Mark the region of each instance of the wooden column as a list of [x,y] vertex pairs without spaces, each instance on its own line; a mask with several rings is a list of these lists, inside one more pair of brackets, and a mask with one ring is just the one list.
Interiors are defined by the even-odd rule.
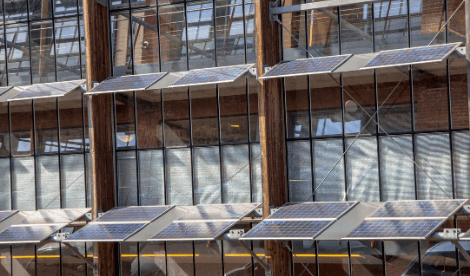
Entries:
[[466,0],[465,5],[465,21],[466,29],[465,27],[466,43],[466,50],[467,70],[467,91],[469,96],[468,99],[468,104],[470,108],[470,0]]
[[[115,206],[113,151],[112,110],[112,94],[103,94],[90,96],[88,103],[90,126],[90,138],[92,159],[93,177],[93,197],[92,195],[93,218],[97,218],[97,211],[107,211]],[[85,35],[86,43],[86,59],[87,83],[88,87],[92,87],[92,82],[100,82],[110,76],[111,68],[109,54],[107,8],[99,3],[95,0],[83,0],[84,10]],[[93,255],[94,263],[98,264],[99,270],[99,275],[119,275],[116,269],[117,243],[95,243]]]
[[[282,87],[280,79],[270,79],[268,80],[259,80],[259,125],[261,149],[263,192],[263,205],[265,217],[269,214],[269,206],[274,206],[278,207],[282,205],[286,202],[286,182],[284,125]],[[269,0],[255,0],[255,13],[257,42],[256,46],[258,75],[262,74],[263,65],[273,66],[280,61],[280,54],[279,41],[280,36],[278,23],[269,21]],[[278,242],[274,241],[267,241],[265,245],[267,261],[271,266],[272,276],[281,276],[290,275],[290,252]]]

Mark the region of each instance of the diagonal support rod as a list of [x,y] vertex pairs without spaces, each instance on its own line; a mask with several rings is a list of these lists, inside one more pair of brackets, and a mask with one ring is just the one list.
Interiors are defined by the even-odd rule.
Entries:
[[246,245],[243,241],[238,240],[238,243],[244,248],[246,252],[250,254],[256,262],[257,262],[263,267],[266,272],[267,276],[268,275],[272,274],[270,273],[271,269],[270,270],[270,265],[266,263],[262,260],[247,246]]
[[79,251],[69,244],[67,243],[61,243],[66,246],[65,247],[73,253],[79,258],[82,260],[93,269],[94,273],[96,271],[98,271],[98,269],[97,265],[92,262],[83,256]]
[[464,256],[468,263],[469,262],[470,264],[470,257],[469,255],[462,246],[458,240],[456,240],[452,241],[452,242],[463,256]]

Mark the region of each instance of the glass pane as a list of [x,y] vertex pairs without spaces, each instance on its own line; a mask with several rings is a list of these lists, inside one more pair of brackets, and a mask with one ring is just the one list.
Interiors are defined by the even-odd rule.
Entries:
[[252,275],[252,268],[253,270],[251,256],[250,257],[237,241],[223,240],[224,264],[224,269],[225,275],[238,275],[245,276]]
[[124,93],[115,93],[116,131],[116,148],[120,149],[124,149],[135,148],[136,143],[135,128],[134,96],[134,92],[128,92]]
[[56,19],[55,22],[56,57],[57,67],[57,81],[65,81],[79,79],[81,78],[80,71],[80,47],[79,27],[77,19],[76,17],[69,19]]
[[0,274],[6,276],[11,276],[11,263],[12,261],[10,247],[9,245],[3,245],[1,246],[0,247]]
[[453,155],[454,178],[455,188],[455,194],[457,198],[470,198],[470,187],[468,184],[470,181],[470,133],[467,131],[460,132],[454,132],[452,137]]
[[0,124],[0,156],[9,156],[10,152],[10,141],[9,128],[8,107],[8,103],[4,102],[0,104],[0,119],[1,117]]
[[138,248],[137,243],[125,242],[124,243],[120,243],[120,252],[121,256],[120,261],[120,274],[121,276],[125,276],[138,275]]
[[[86,276],[86,270],[87,266],[85,262],[77,258],[75,254],[64,246],[62,246],[61,249],[62,272],[62,275],[73,276]],[[74,247],[77,251],[84,255],[85,255],[85,243],[71,243],[70,245]]]
[[332,276],[349,275],[349,266],[348,241],[321,241],[317,243],[319,275],[325,276]]
[[84,147],[83,138],[83,117],[82,100],[82,96],[81,92],[73,92],[67,94],[64,96],[59,98],[59,109],[60,131],[60,141],[61,153],[68,152],[83,152]]
[[447,24],[448,32],[448,43],[455,42],[465,42],[465,34],[469,32],[465,32],[465,8],[463,7],[457,10],[462,1],[456,0],[447,0],[447,14],[449,18],[455,11],[455,15],[451,18],[449,23]]
[[[55,82],[55,59],[54,61],[55,51],[53,33],[53,26],[51,21],[45,21],[38,23],[31,23],[31,62],[33,78],[33,83],[40,83]],[[41,2],[35,1],[37,3]]]
[[[283,60],[292,60],[301,58],[305,58],[307,54],[304,49],[306,46],[307,33],[306,26],[306,12],[303,11],[299,12],[288,13],[282,14],[282,23],[288,30],[288,31],[284,28],[282,28],[282,38],[283,56]],[[314,26],[310,25],[310,29]],[[300,41],[300,44],[296,41]],[[292,33],[294,37],[291,36]]]
[[[6,86],[7,84],[7,73],[8,73],[6,69],[6,59],[5,42],[6,44],[4,29],[2,28],[0,28],[0,75],[0,85],[2,86]],[[0,12],[2,9],[3,8],[0,8]]]
[[161,90],[152,90],[150,91],[135,92],[135,96],[137,99],[137,129],[139,137],[138,142],[138,148],[154,148],[163,146],[162,125],[162,117]]
[[[362,130],[361,134],[374,134],[376,131],[376,125],[373,120],[370,120],[370,116],[374,114],[376,110],[375,101],[374,75],[373,71],[355,71],[357,72],[345,73],[343,75],[344,119],[345,123],[344,128],[345,134],[351,134],[358,133]],[[376,116],[374,116],[374,120],[376,120]]]
[[139,162],[140,200],[140,205],[164,205],[165,203],[164,181],[163,162],[163,150],[154,150],[150,151],[138,151]]
[[[31,84],[30,59],[30,52],[28,51],[30,46],[28,26],[27,24],[15,24],[6,26],[6,38],[9,46],[7,46],[8,66],[8,81],[9,85],[26,85]],[[26,2],[17,2],[20,3],[26,6]]]
[[259,140],[259,126],[258,103],[258,82],[253,78],[248,78],[249,92],[249,107],[250,129],[250,141],[253,142],[258,142]]
[[216,0],[216,18],[217,34],[216,32],[217,40],[217,62],[218,66],[235,65],[245,63],[245,46],[244,35],[243,8],[242,1],[238,0]]
[[4,12],[5,16],[5,20],[7,23],[9,22],[26,21],[28,16],[28,4],[26,0],[20,1],[6,0],[5,3],[5,8]]
[[32,22],[32,20],[36,20],[50,18],[52,17],[52,4],[50,0],[41,1],[29,0],[29,6],[30,14],[29,18]]
[[85,189],[84,154],[78,154],[76,155],[60,155],[61,169],[61,194],[62,208],[86,208],[85,195]]
[[132,2],[128,0],[113,0],[108,2],[112,3],[111,4],[111,9],[124,9],[129,7],[129,2]]
[[194,178],[193,182],[194,192],[194,200],[195,204],[206,204],[221,203],[221,188],[220,165],[219,147],[205,147],[201,148],[193,148],[193,170]]
[[61,265],[61,258],[60,243],[50,243],[43,245],[38,245],[37,250],[37,264],[36,268],[39,273],[37,274],[48,275],[60,275]]
[[[345,199],[345,185],[344,162],[344,158],[342,157],[343,149],[343,141],[340,139],[329,139],[327,140],[313,140],[314,164],[314,184],[316,191],[314,197],[315,201],[340,201]],[[327,178],[327,173],[331,170],[331,172]],[[336,168],[332,168],[336,163]],[[319,188],[318,188],[320,184],[323,185]]]
[[379,138],[380,144],[380,160],[381,194],[381,201],[400,200],[411,200],[415,199],[415,188],[414,167],[414,163],[409,157],[413,157],[413,150],[412,137],[408,135],[402,135],[404,136],[381,137]]
[[251,202],[250,167],[249,163],[248,150],[249,150],[248,145],[238,145],[234,146],[224,146],[221,148],[222,152],[222,203],[236,203]]
[[91,207],[92,203],[93,180],[92,165],[92,158],[90,153],[86,153],[88,154],[85,154],[86,162],[86,193],[87,203],[87,207]]
[[312,193],[312,175],[311,162],[310,141],[300,141],[298,142],[287,142],[287,150],[288,174],[289,196],[289,201],[294,202],[311,201],[313,197],[310,197]]
[[47,153],[58,153],[58,130],[57,107],[57,103],[56,98],[46,98],[34,100],[35,121],[36,133],[36,154]]
[[[458,274],[457,269],[457,254],[455,246],[449,241],[443,241],[439,242],[435,241],[421,241],[421,268],[423,276],[440,275],[447,275]],[[448,222],[448,227],[453,227],[453,223]]]
[[165,140],[165,146],[170,147],[185,146],[190,144],[190,136],[189,113],[188,92],[188,88],[176,88],[174,89],[163,90],[164,108],[164,122],[165,126],[164,130]]
[[62,0],[58,1],[54,1],[54,16],[56,17],[69,16],[77,15],[78,6],[81,5],[75,0]]
[[[189,54],[189,69],[194,69],[211,67],[215,66],[214,40],[213,7],[213,0],[202,0],[204,1],[190,2],[187,3],[187,31]],[[186,41],[186,35],[183,33],[182,41]]]
[[364,3],[364,4],[341,6],[341,19],[344,20],[341,25],[341,54],[360,54],[373,52],[373,41],[372,4]]
[[446,21],[445,6],[446,1],[433,1],[413,0],[409,0],[410,10],[411,45],[412,47],[421,46],[427,46],[436,35],[438,36],[434,40],[432,44],[445,43],[445,28],[437,35],[438,33],[444,25]]
[[[342,111],[341,96],[341,91],[339,75],[321,75],[310,76],[311,102],[311,110],[312,136],[317,137],[324,136],[341,135],[343,132]],[[348,126],[354,123],[347,123]],[[308,122],[308,116],[307,118],[307,124]]]
[[292,241],[293,256],[292,256],[294,275],[316,275],[317,273],[316,266],[315,241]]
[[465,57],[462,56],[457,58],[449,59],[450,83],[451,104],[451,108],[452,128],[455,129],[467,128],[469,120],[468,93],[468,86],[467,63]]
[[82,70],[82,78],[86,78],[86,54],[85,37],[85,33],[84,26],[83,17],[80,17],[80,39],[81,53],[80,60],[81,58]]
[[222,275],[222,246],[221,248],[222,241],[194,241],[195,253],[195,267],[196,275],[207,276],[215,276]]
[[[376,138],[358,138],[348,151],[346,155],[346,171],[348,187],[347,196],[347,200],[354,200],[370,202],[375,202],[380,201],[378,167],[377,146],[377,142]],[[352,143],[353,139],[346,139],[346,148]]]
[[310,130],[309,127],[309,120],[308,85],[307,78],[303,76],[299,77],[295,77],[285,78],[286,96],[287,127],[287,138],[302,138],[309,137]]
[[12,209],[17,210],[36,210],[35,180],[34,157],[24,157],[22,158],[13,158],[12,167]]
[[215,85],[206,85],[204,86],[195,86],[190,88],[191,104],[192,128],[192,135],[193,145],[218,144],[219,138],[218,118],[217,107],[217,90]]
[[145,10],[132,11],[133,19],[133,34],[134,42],[133,40],[135,74],[141,74],[159,72],[159,51],[158,28],[155,8],[143,9]]
[[134,151],[128,151],[124,152],[117,152],[117,169],[116,176],[117,174],[118,194],[118,206],[134,206],[138,205],[137,184],[136,154]]
[[449,128],[448,105],[447,76],[447,68],[445,62],[422,65],[413,65],[413,91],[414,95],[415,127],[416,131],[437,130],[445,130]]
[[[245,5],[245,15],[246,21],[245,19],[246,53],[246,58],[248,63],[254,63],[256,60],[256,49],[255,20],[255,8],[254,3],[250,3]],[[246,1],[246,3],[247,3],[252,1]]]
[[177,5],[159,6],[160,37],[161,53],[161,69],[163,72],[172,71],[183,71],[187,70],[187,60],[186,41],[182,39],[185,37],[186,22],[184,10],[184,5],[181,4]]
[[403,48],[407,48],[409,44],[408,39],[408,18],[407,0],[394,0],[392,1],[386,1],[374,3],[374,13],[375,23],[374,27],[375,35],[376,51],[395,49]]
[[421,134],[416,136],[415,141],[416,161],[421,169],[417,168],[416,169],[418,192],[418,199],[447,199],[448,195],[452,198],[452,175],[450,155],[450,143],[448,134]]
[[88,111],[89,102],[89,100],[91,104],[91,100],[90,97],[83,97],[83,111],[84,117],[83,121],[84,125],[84,133],[85,147],[85,151],[89,151],[90,149],[89,129],[89,122],[90,124],[89,117],[89,109]]
[[128,74],[132,74],[131,46],[129,20],[129,14],[128,10],[123,12],[117,12],[111,13],[111,30],[113,67],[113,76],[119,76]]
[[31,101],[20,101],[16,102],[10,102],[11,122],[11,132],[12,143],[11,147],[12,155],[30,155],[34,153],[34,147],[32,143],[33,126],[32,111]]
[[[10,159],[8,158],[1,158],[0,161],[0,171],[2,172],[0,175],[0,210],[10,210],[11,208],[11,196],[10,175]],[[1,259],[0,261],[0,272],[1,270]]]
[[194,275],[193,251],[193,247],[192,242],[188,241],[183,242],[167,242],[167,276],[190,276]]
[[386,260],[386,275],[389,276],[416,275],[420,275],[420,264],[418,254],[419,254],[417,242],[403,241],[384,241],[385,252]]
[[222,143],[242,143],[248,141],[248,131],[247,104],[246,85],[245,78],[241,78],[233,83],[219,85],[220,116],[221,118],[220,126],[221,130],[221,139]]
[[60,189],[59,166],[59,160],[58,156],[39,156],[36,160],[36,167],[37,185],[36,189],[37,197],[37,209],[60,208]]
[[337,8],[327,8],[329,9],[315,10],[308,11],[308,24],[309,34],[308,38],[309,52],[314,56],[324,56],[339,55],[339,42],[338,19],[338,13]]
[[408,71],[409,67],[407,67],[380,69],[377,70],[377,82],[378,104],[381,108],[378,114],[380,127],[379,132],[409,132],[412,128],[412,111],[409,76]]
[[165,247],[165,242],[148,242],[139,244],[140,254],[140,275],[144,276],[165,275],[166,268]]
[[165,184],[167,200],[166,204],[185,205],[193,205],[193,198],[191,175],[191,153],[190,149],[174,149],[172,150],[167,150],[165,154],[166,161],[165,174]]
[[384,271],[382,251],[382,241],[350,241],[352,274],[354,275],[369,276],[377,276],[384,275]]
[[252,202],[262,202],[263,198],[262,189],[262,184],[261,161],[261,148],[259,144],[252,144],[251,147],[251,167],[252,195]]
[[24,245],[12,245],[12,257],[13,255],[12,264],[12,274],[14,275],[18,274],[26,276],[34,276],[36,271],[35,258],[35,244],[26,244]]

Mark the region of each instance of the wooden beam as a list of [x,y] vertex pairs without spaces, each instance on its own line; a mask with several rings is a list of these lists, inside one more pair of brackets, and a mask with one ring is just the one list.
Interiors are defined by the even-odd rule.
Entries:
[[[112,94],[89,95],[88,103],[90,126],[90,139],[92,160],[93,178],[93,185],[92,208],[93,218],[97,218],[97,211],[107,211],[115,206],[113,150],[112,114]],[[86,50],[87,86],[92,87],[92,82],[100,82],[110,76],[111,70],[108,39],[108,16],[106,7],[99,4],[94,0],[83,0],[85,32]],[[117,243],[95,243],[94,248],[93,257],[94,263],[98,264],[98,271],[99,275],[118,275],[116,268],[117,258]]]
[[[269,214],[269,206],[273,205],[277,207],[286,203],[286,185],[285,152],[284,124],[282,88],[280,79],[269,79],[267,80],[259,80],[259,124],[261,151],[263,190],[263,205],[265,217]],[[269,16],[269,7],[270,1],[264,0],[255,0],[255,20],[257,39],[256,50],[257,48],[257,71],[260,76],[263,71],[263,65],[273,66],[280,61],[280,50],[279,45],[280,39],[279,28],[278,24],[270,21]],[[276,276],[281,276],[290,275],[290,252],[277,241],[266,241],[265,245],[267,262],[271,265],[271,275]]]
[[465,5],[465,18],[466,32],[465,30],[466,36],[466,50],[467,70],[467,91],[469,95],[468,102],[469,100],[469,107],[470,105],[470,0],[466,0]]

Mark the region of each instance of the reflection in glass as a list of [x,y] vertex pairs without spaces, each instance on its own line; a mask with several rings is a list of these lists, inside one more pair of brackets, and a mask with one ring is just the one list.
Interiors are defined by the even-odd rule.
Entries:
[[58,156],[40,156],[36,158],[36,170],[37,184],[36,188],[37,206],[38,209],[43,209],[60,208],[60,188],[59,165],[59,160]]
[[165,203],[164,185],[163,162],[163,150],[150,150],[148,151],[138,151],[139,173],[140,205],[164,205]]
[[119,148],[135,148],[136,143],[135,128],[134,98],[134,92],[126,92],[124,93],[116,93],[115,96],[116,122],[116,146],[119,150]]
[[[329,139],[325,140],[313,140],[313,148],[314,158],[313,162],[314,166],[314,186],[316,190],[314,197],[315,201],[339,201],[344,200],[345,190],[344,160],[342,156],[343,150],[343,141],[340,139]],[[326,180],[325,178],[330,170],[332,170]],[[333,165],[337,162],[336,166],[332,171]],[[318,186],[324,181],[321,187]]]
[[445,27],[438,35],[438,33],[444,25],[446,21],[445,6],[446,1],[433,1],[413,0],[409,0],[410,10],[411,45],[412,47],[421,46],[427,46],[437,34],[432,44],[436,44],[445,43]]
[[310,195],[312,194],[312,171],[311,166],[310,141],[296,141],[294,142],[287,142],[287,148],[288,176],[289,198],[289,202],[294,202],[311,201]]
[[48,243],[46,244],[37,246],[37,264],[36,268],[39,274],[46,275],[61,275],[61,258],[59,257],[61,254],[60,247],[61,243]]
[[219,147],[202,147],[193,149],[193,178],[194,200],[195,204],[210,204],[221,203],[221,191],[220,162]]
[[419,258],[418,243],[414,241],[384,241],[385,252],[386,260],[386,275],[389,276],[416,275],[420,275],[420,267]]
[[4,245],[0,246],[0,275],[10,276],[11,274],[11,262],[12,260],[10,250],[10,246],[8,245]]
[[160,71],[159,66],[159,51],[158,28],[155,8],[147,8],[149,9],[137,10],[132,10],[133,20],[133,42],[135,74],[155,73]]
[[238,203],[251,202],[250,191],[250,167],[248,153],[248,145],[238,145],[234,146],[224,146],[221,148],[222,152],[222,203]]
[[292,256],[294,275],[316,275],[317,270],[316,269],[316,264],[315,241],[293,241],[292,244],[293,253],[292,251],[293,257]]
[[193,275],[194,270],[193,265],[193,246],[191,241],[186,241],[182,242],[167,242],[167,248],[166,246],[167,254],[167,276]]
[[222,243],[223,241],[194,241],[195,261],[195,267],[196,275],[207,276],[215,276],[222,275]]
[[299,77],[295,77],[285,78],[286,96],[287,127],[287,138],[302,138],[309,137],[310,130],[309,127],[309,115],[308,108],[309,110],[308,96],[308,85],[307,78],[303,76]]
[[452,128],[455,129],[467,128],[469,119],[468,94],[468,86],[467,63],[465,57],[461,56],[457,58],[453,58],[449,59],[450,83],[451,114],[452,122]]
[[214,40],[213,7],[213,0],[204,0],[200,1],[187,3],[187,40],[184,32],[183,35],[182,40],[187,41],[189,50],[189,69],[194,69],[211,67],[215,66]]
[[259,137],[259,127],[258,104],[258,82],[253,78],[248,78],[249,102],[249,109],[250,131],[250,141],[253,142],[258,142],[260,138]]
[[[57,81],[63,81],[79,79],[81,78],[80,73],[80,42],[78,21],[75,17],[70,19],[56,19],[55,22],[56,57],[57,63]],[[85,51],[83,47],[81,51]]]
[[469,131],[462,131],[460,132],[454,132],[452,136],[453,156],[453,161],[455,190],[455,194],[456,198],[470,198],[470,187],[468,184],[470,181],[470,155],[469,157],[470,149],[470,135]]
[[195,86],[190,88],[191,102],[192,130],[192,135],[193,145],[218,144],[219,138],[217,103],[217,91],[215,85],[206,85],[202,86]]
[[56,1],[54,4],[54,16],[57,17],[68,16],[77,15],[78,6],[81,6],[80,2],[77,6],[77,1],[73,0],[62,0],[60,1]]
[[57,126],[58,122],[57,115],[57,105],[56,98],[46,98],[34,100],[35,121],[36,133],[36,153],[40,154],[43,153],[57,153],[59,149],[58,148],[58,131]]
[[[304,48],[306,45],[307,34],[306,25],[306,13],[303,11],[299,12],[288,13],[282,14],[282,23],[288,30],[288,31],[284,28],[282,28],[282,36],[283,56],[283,60],[292,60],[301,58],[305,58],[307,53],[305,52]],[[300,44],[296,41],[300,41]],[[293,33],[294,37],[291,36]]]
[[466,35],[465,26],[465,10],[462,6],[458,11],[457,9],[462,2],[458,0],[447,0],[447,13],[449,17],[455,12],[455,15],[452,17],[447,25],[448,31],[448,43],[455,42],[465,42],[465,33]]
[[165,242],[146,242],[144,243],[139,243],[140,255],[140,272],[142,276],[159,275],[164,275],[166,270],[165,249]]
[[370,276],[377,276],[384,275],[383,266],[383,260],[382,251],[383,243],[380,241],[350,241],[350,245],[352,273],[353,275]]
[[170,147],[185,146],[190,144],[190,136],[189,113],[188,92],[188,88],[176,88],[172,89],[163,89],[164,111],[164,124],[165,146]]
[[7,23],[11,22],[26,21],[28,17],[28,1],[25,0],[21,1],[6,0],[5,3],[4,8],[5,22]]
[[161,147],[163,143],[162,124],[162,117],[161,90],[152,90],[150,91],[135,92],[135,96],[137,99],[137,118],[138,144],[138,148],[152,148]]
[[[312,136],[317,137],[323,136],[340,135],[343,133],[342,113],[341,104],[341,91],[339,75],[316,75],[310,76],[311,108],[311,112]],[[355,124],[354,122],[347,122],[347,130],[351,130],[351,126]],[[306,118],[307,122],[308,124],[308,118]]]
[[120,251],[121,255],[120,262],[120,275],[125,276],[129,276],[138,274],[138,268],[139,264],[138,257],[138,248],[137,243],[125,242],[124,243],[120,243]]
[[60,155],[61,169],[61,194],[62,208],[86,208],[85,195],[85,183],[84,160],[84,154],[75,154],[73,155]]
[[[458,267],[457,264],[457,254],[455,246],[453,245],[451,241],[442,241],[438,242],[434,241],[421,241],[421,267],[422,275],[424,276],[452,274],[456,273]],[[448,223],[447,227],[453,227],[453,223]]]
[[391,1],[378,2],[373,4],[374,10],[374,16],[375,20],[374,24],[375,40],[376,45],[375,50],[378,51],[403,48],[407,48],[409,44],[408,39],[408,15],[407,0],[395,0]]
[[192,192],[191,165],[191,154],[190,149],[172,149],[165,152],[166,163],[165,170],[165,183],[167,200],[166,204],[183,205],[193,205]]
[[[19,245],[12,245],[11,249],[13,258],[12,261],[12,275],[20,274],[26,276],[35,276],[36,271],[35,258],[36,253],[35,252],[35,244],[21,244]],[[53,273],[48,275],[54,275]]]
[[[4,29],[2,28],[0,28],[0,85],[3,86],[7,86],[7,75],[6,64],[5,45],[6,41],[4,35]],[[1,7],[0,9],[1,11]]]
[[367,3],[363,4],[341,6],[341,18],[342,22],[341,27],[341,54],[360,54],[373,52],[373,39],[372,8],[372,4]]
[[184,5],[181,4],[177,5],[171,5],[158,7],[159,11],[160,33],[161,61],[161,72],[174,71],[183,71],[187,70],[187,59],[186,42],[183,38],[186,32],[186,22],[184,10]]
[[21,157],[17,158],[12,158],[12,209],[17,210],[36,210],[36,199],[35,190],[31,187],[35,187],[35,176],[34,157]]
[[[85,262],[77,258],[76,255],[64,246],[62,244],[61,251],[62,271],[62,275],[73,276],[86,276],[86,270],[87,266]],[[85,243],[71,243],[70,245],[74,247],[77,251],[84,255],[85,255]]]
[[317,243],[317,244],[319,275],[325,276],[334,276],[349,275],[349,266],[348,241],[321,241]]
[[137,192],[136,159],[136,153],[133,151],[126,151],[124,152],[117,152],[117,173],[116,171],[117,179],[117,183],[119,187],[118,192],[118,206],[134,206],[138,205]]
[[[237,241],[225,240],[223,242],[224,264],[224,272],[228,275],[252,275],[253,264],[251,258]],[[255,261],[255,271],[258,266]],[[253,241],[256,243],[257,241]]]
[[223,84],[219,85],[220,116],[221,139],[222,143],[239,143],[248,141],[248,131],[247,104],[246,85],[245,78],[241,78],[233,83]]
[[111,22],[112,48],[113,70],[113,76],[119,76],[133,73],[132,72],[131,45],[129,19],[128,20],[129,14],[128,10],[123,12],[117,12],[111,13]]
[[261,148],[259,144],[252,144],[251,147],[251,170],[252,192],[252,202],[262,202],[262,186],[261,163]]
[[54,59],[55,53],[55,49],[53,35],[54,30],[53,29],[52,21],[45,21],[38,23],[31,23],[31,28],[30,32],[31,38],[31,63],[33,78],[33,83],[40,83],[55,82],[55,63]]
[[[29,33],[27,24],[14,24],[6,26],[6,39],[8,43],[7,48],[8,72],[8,79],[9,85],[26,85],[31,84],[30,59],[30,53],[26,50],[29,49],[30,43]],[[25,4],[25,2],[19,2]]]
[[52,5],[51,0],[36,1],[34,0],[28,0],[29,2],[29,9],[30,13],[29,18],[31,21],[35,20],[51,18],[52,16]]
[[339,55],[339,41],[338,18],[338,12],[337,8],[328,8],[326,9],[308,11],[308,30],[309,28],[308,44],[309,52],[315,56],[324,56]]
[[246,58],[248,63],[254,63],[256,60],[256,48],[255,21],[255,8],[254,3],[250,3],[248,2],[253,2],[248,0],[245,3],[245,21],[246,51]]
[[8,103],[6,102],[2,102],[4,103],[0,103],[0,152],[0,156],[9,156],[10,152],[10,144],[9,129],[8,108]]
[[83,142],[83,119],[82,100],[82,96],[81,92],[71,92],[62,97],[58,98],[59,100],[59,109],[60,131],[60,149],[61,153],[68,152],[83,152],[84,143]]
[[[11,208],[11,195],[10,174],[10,158],[0,158],[0,170],[3,174],[0,174],[0,210],[10,210]],[[1,270],[1,259],[0,261],[0,272]]]

